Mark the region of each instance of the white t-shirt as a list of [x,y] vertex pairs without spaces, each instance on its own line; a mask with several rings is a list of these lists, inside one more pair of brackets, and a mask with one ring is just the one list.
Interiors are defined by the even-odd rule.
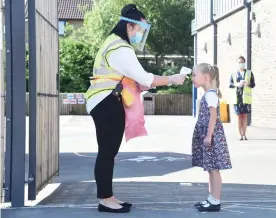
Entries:
[[[141,65],[134,51],[134,50],[131,49],[127,47],[121,47],[114,51],[110,54],[107,60],[109,65],[114,69],[118,71],[120,74],[132,79],[141,85],[148,87],[151,87],[152,83],[154,79],[154,75],[151,73],[146,72]],[[92,98],[87,101],[86,108],[88,113],[98,104],[112,92],[113,91],[107,91],[98,94]]]
[[206,101],[208,105],[208,107],[212,107],[217,108],[219,101],[219,99],[216,93],[212,91],[210,91],[206,93],[205,96]]
[[[245,72],[246,71],[240,71],[240,74],[242,78],[244,78]],[[237,72],[237,74],[238,74],[238,73]]]

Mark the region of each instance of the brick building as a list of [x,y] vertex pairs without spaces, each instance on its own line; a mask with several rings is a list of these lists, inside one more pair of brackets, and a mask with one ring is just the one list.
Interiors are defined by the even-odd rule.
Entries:
[[77,28],[82,26],[83,24],[84,16],[84,12],[92,10],[93,2],[92,0],[58,0],[58,9],[59,29],[59,34],[62,35],[64,34],[64,29],[66,24],[70,24],[74,27]]
[[[84,19],[84,15],[86,11],[91,11],[93,6],[93,0],[58,0],[58,10],[59,30],[59,35],[62,36],[64,35],[65,27],[66,23],[71,25],[75,28],[80,28],[83,24]],[[26,34],[26,40],[28,37],[28,30],[27,26],[28,26],[27,22],[28,16],[28,1],[25,0],[25,6],[26,26],[25,30]]]
[[[229,83],[230,74],[238,69],[237,58],[240,54],[245,57],[247,61],[247,68],[252,70],[255,76],[256,86],[253,92],[253,101],[251,118],[253,125],[276,128],[276,26],[276,18],[275,14],[276,0],[195,0],[195,18],[192,22],[192,34],[194,35],[195,47],[195,63],[206,62],[218,65],[220,72],[221,90],[224,96],[225,100],[229,102],[231,91],[228,87]],[[198,89],[198,100],[203,92]]]

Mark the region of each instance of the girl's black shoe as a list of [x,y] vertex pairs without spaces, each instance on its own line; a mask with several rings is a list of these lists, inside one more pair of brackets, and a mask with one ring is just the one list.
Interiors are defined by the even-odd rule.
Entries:
[[221,208],[221,205],[220,204],[216,205],[211,204],[208,200],[207,202],[209,203],[205,204],[199,204],[199,206],[195,207],[201,212],[219,212]]
[[121,206],[131,208],[132,206],[132,204],[130,203],[125,202],[120,204]]
[[[205,205],[204,204],[203,202],[198,202],[194,204],[195,209],[196,208],[201,205]],[[204,202],[208,203],[207,200]]]
[[113,209],[108,207],[101,204],[99,204],[98,207],[98,211],[101,212],[116,213],[126,213],[130,212],[130,207],[125,207],[123,206],[122,208],[118,209]]

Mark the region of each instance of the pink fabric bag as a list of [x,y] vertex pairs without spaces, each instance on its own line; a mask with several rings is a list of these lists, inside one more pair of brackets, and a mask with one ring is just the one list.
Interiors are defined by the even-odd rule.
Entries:
[[131,106],[126,106],[124,103],[125,115],[125,139],[127,143],[129,140],[137,137],[146,136],[148,135],[147,131],[145,127],[144,112],[144,107],[143,103],[141,99],[141,89],[139,85],[135,83],[135,86],[133,86],[128,83],[123,83],[124,87],[124,89],[126,89],[132,94],[133,98],[133,102]]

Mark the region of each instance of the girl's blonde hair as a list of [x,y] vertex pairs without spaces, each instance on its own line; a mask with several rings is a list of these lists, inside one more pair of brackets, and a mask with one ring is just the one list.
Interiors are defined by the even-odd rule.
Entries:
[[219,70],[217,66],[213,66],[207,63],[201,63],[197,65],[196,68],[197,69],[204,74],[209,74],[211,78],[211,80],[215,82],[215,87],[216,85],[217,94],[219,98],[222,98],[222,94],[219,88],[220,86],[219,74]]

